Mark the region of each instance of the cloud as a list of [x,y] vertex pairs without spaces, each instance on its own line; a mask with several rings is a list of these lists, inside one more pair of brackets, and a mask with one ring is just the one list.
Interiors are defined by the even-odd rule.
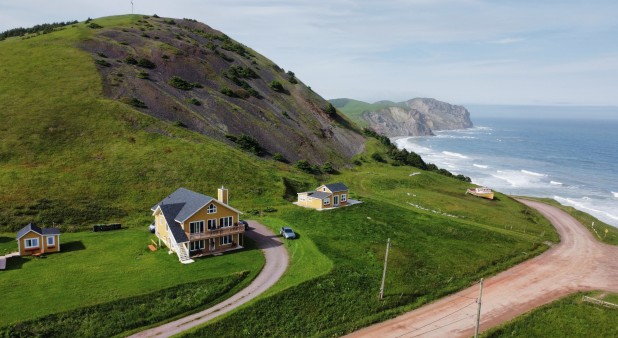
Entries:
[[504,38],[502,39],[489,41],[488,43],[493,44],[511,44],[520,42],[526,40],[523,38]]

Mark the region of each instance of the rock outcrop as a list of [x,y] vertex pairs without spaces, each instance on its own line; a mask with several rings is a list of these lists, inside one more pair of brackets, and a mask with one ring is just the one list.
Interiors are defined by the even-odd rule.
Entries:
[[461,129],[474,127],[469,112],[463,106],[455,105],[429,98],[416,98],[402,103],[407,108],[402,108],[401,106],[384,108],[376,111],[369,111],[362,114],[362,119],[368,123],[369,127],[373,129],[377,132],[389,137],[402,136],[427,136],[434,135],[434,131]]

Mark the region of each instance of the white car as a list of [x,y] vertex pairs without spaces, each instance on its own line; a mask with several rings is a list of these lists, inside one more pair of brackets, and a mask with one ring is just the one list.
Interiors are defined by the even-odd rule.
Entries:
[[280,231],[280,234],[286,239],[293,239],[297,236],[296,235],[292,229],[288,227],[282,227]]

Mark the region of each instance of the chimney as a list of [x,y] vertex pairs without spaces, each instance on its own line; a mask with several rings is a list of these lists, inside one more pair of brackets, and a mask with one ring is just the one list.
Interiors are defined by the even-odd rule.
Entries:
[[228,203],[228,189],[224,188],[222,185],[221,188],[218,189],[218,201],[222,203],[227,205]]

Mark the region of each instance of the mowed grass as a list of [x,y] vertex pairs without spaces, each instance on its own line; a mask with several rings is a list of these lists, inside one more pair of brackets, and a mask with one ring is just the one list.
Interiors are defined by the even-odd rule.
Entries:
[[[345,208],[321,212],[291,205],[279,205],[277,213],[271,216],[282,220],[271,226],[288,225],[300,234],[300,240],[308,236],[316,246],[333,264],[331,271],[258,301],[237,313],[246,320],[240,323],[230,316],[191,332],[186,336],[233,336],[239,332],[263,337],[272,336],[328,336],[344,334],[374,322],[384,320],[477,282],[480,277],[491,275],[546,250],[545,241],[558,240],[555,232],[548,222],[533,211],[505,196],[491,202],[465,195],[465,183],[444,178],[434,173],[423,172],[419,175],[409,176],[411,169],[366,163],[356,170],[346,171],[330,180],[346,182],[350,186],[352,199],[359,198],[364,203]],[[378,297],[387,238],[392,240],[385,291],[385,300],[379,302]],[[425,210],[410,205],[408,201],[422,203]],[[464,203],[464,209],[457,204]]]
[[[90,232],[70,233],[62,234],[60,238],[61,252],[47,255],[43,258],[21,257],[12,257],[7,262],[7,270],[0,273],[0,293],[2,297],[0,304],[0,326],[50,314],[125,298],[131,296],[145,294],[184,283],[211,278],[220,278],[244,271],[251,272],[238,287],[248,284],[262,268],[264,261],[261,251],[254,249],[249,240],[247,249],[214,257],[198,259],[192,264],[185,265],[180,263],[176,255],[169,255],[165,249],[152,252],[146,247],[154,236],[144,228],[94,233]],[[0,238],[9,238],[7,233]]]
[[618,309],[605,307],[582,301],[584,295],[603,300],[617,304],[618,295],[601,292],[591,292],[583,293],[579,292],[563,298],[527,313],[507,323],[480,335],[487,338],[512,337],[618,337]]

